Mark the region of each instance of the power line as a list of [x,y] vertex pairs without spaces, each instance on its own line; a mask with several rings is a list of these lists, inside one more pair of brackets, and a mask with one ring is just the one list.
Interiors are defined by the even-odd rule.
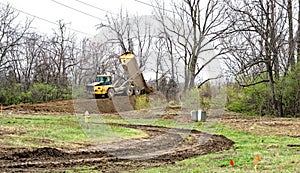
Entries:
[[148,6],[162,10],[173,13],[175,12],[161,7],[150,4],[139,0],[133,0],[144,5]]
[[51,1],[65,7],[73,10],[88,16],[99,20],[104,21],[104,19],[102,19],[96,16],[90,14],[77,9],[69,6],[60,2],[59,2],[55,0],[49,0]]
[[[55,22],[49,20],[38,16],[32,14],[16,8],[14,7],[10,7],[17,11],[21,12],[22,13],[38,19],[54,25],[59,26],[59,24]],[[70,27],[66,27],[66,28],[75,32],[90,36],[94,36],[92,35],[87,33],[76,29]],[[6,6],[4,3],[0,2],[1,5],[2,3],[2,6]]]
[[113,13],[109,11],[98,7],[85,2],[78,0],[74,0],[85,5],[96,9],[104,12],[117,15],[116,13]]

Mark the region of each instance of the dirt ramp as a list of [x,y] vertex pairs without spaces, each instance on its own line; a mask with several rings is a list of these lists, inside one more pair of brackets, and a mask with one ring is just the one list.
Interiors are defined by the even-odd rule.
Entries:
[[113,113],[127,111],[134,110],[135,105],[136,101],[135,97],[118,96],[111,99],[82,99],[74,100],[74,108],[76,113],[83,113],[87,111],[90,113],[98,114],[99,113]]
[[25,113],[51,113],[55,112],[64,113],[73,113],[74,111],[73,100],[69,99],[70,100],[59,100],[41,103],[31,104],[21,104],[8,106],[4,107],[4,109],[3,110],[8,112]]
[[60,100],[34,104],[23,104],[7,106],[3,110],[8,112],[23,113],[65,113],[73,114],[76,113],[83,113],[87,111],[90,113],[115,113],[117,112],[133,110],[136,102],[135,96],[129,97],[122,96],[118,96],[111,99],[78,99]]

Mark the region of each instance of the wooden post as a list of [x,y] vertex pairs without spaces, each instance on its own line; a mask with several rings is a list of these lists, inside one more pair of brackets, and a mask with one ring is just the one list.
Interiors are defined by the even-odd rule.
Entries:
[[2,112],[3,108],[2,104],[0,104],[0,115],[2,115]]

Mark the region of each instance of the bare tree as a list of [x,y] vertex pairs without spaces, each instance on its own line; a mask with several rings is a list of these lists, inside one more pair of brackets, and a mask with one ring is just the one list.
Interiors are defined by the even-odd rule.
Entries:
[[23,26],[19,23],[15,23],[18,16],[18,15],[9,4],[6,6],[1,6],[0,11],[0,23],[1,21],[0,30],[0,72],[6,72],[8,68],[12,67],[10,63],[14,61],[17,61],[17,59],[13,59],[9,54],[12,53],[18,49],[17,47],[21,44],[21,41],[24,36],[28,30],[31,22],[30,21],[26,21],[24,26]]
[[64,87],[68,85],[68,78],[67,73],[68,75],[68,70],[75,65],[78,63],[74,61],[74,50],[75,52],[74,46],[75,48],[74,41],[74,35],[72,35],[68,34],[66,28],[66,24],[64,23],[60,20],[59,22],[59,26],[58,30],[59,31],[54,33],[54,37],[51,40],[51,44],[49,50],[51,51],[51,55],[47,58],[50,58],[54,64],[56,70],[55,79],[57,86],[64,86]]
[[90,78],[86,79],[86,76],[89,76],[87,72],[88,71],[89,71],[92,69],[90,65],[90,62],[88,46],[89,39],[87,38],[85,38],[81,40],[80,45],[80,51],[77,53],[80,55],[76,56],[76,61],[78,61],[78,63],[77,65],[73,67],[72,74],[73,77],[72,82],[74,87],[77,87],[88,82],[89,82]]
[[164,47],[165,43],[163,38],[159,38],[154,44],[155,44],[154,50],[156,59],[155,60],[155,68],[152,68],[152,70],[155,74],[155,86],[158,91],[159,89],[159,81],[160,75],[164,73],[163,66],[163,60],[162,60],[166,53],[165,52]]
[[[155,12],[157,19],[162,25],[166,34],[174,37],[173,48],[174,52],[179,54],[185,66],[184,79],[185,77],[185,89],[194,87],[195,83],[195,79],[203,70],[206,67],[219,56],[225,53],[225,49],[216,50],[219,46],[218,40],[224,36],[224,34],[228,28],[223,22],[224,20],[223,15],[225,11],[225,8],[221,1],[215,0],[208,0],[207,4],[203,5],[202,1],[198,0],[184,0],[179,2],[173,2],[171,6],[173,11],[171,12],[164,10],[164,5],[157,1],[157,5],[161,8],[156,8]],[[205,57],[208,53],[217,51],[215,55],[209,58]]]
[[133,17],[133,28],[131,28],[131,31],[128,31],[133,33],[133,37],[131,40],[133,44],[136,43],[137,45],[136,51],[134,51],[134,47],[132,50],[133,52],[137,52],[137,55],[139,59],[139,68],[143,71],[145,70],[145,66],[149,58],[153,42],[152,41],[154,37],[153,33],[151,33],[151,23],[148,23],[147,21],[147,17],[141,17],[136,15],[136,16]]
[[19,83],[24,83],[25,90],[28,90],[34,81],[34,77],[35,71],[37,67],[40,63],[39,61],[42,55],[42,50],[40,46],[42,43],[41,44],[42,38],[43,37],[35,33],[28,33],[25,38],[24,38],[22,43],[23,43],[19,48],[14,54],[15,57],[19,57],[19,61],[16,61],[16,66],[18,66],[17,70],[21,79],[20,78]]
[[33,43],[37,44],[39,53],[37,57],[35,57],[34,63],[36,64],[34,69],[33,76],[33,82],[50,84],[54,84],[54,80],[56,72],[55,64],[53,63],[49,57],[51,57],[52,53],[51,54],[52,50],[50,50],[51,47],[50,40],[49,38],[45,36],[41,36],[39,40],[39,42],[35,42]]
[[288,69],[289,60],[291,56],[291,45],[288,41],[289,29],[288,20],[288,13],[280,6],[278,1],[273,0],[265,1],[260,0],[250,2],[245,0],[237,2],[233,1],[226,1],[229,8],[228,15],[233,24],[231,36],[223,40],[224,46],[231,51],[230,55],[227,58],[227,64],[230,69],[235,75],[237,80],[241,86],[249,86],[261,83],[268,82],[270,89],[271,100],[273,107],[274,115],[278,115],[283,116],[282,101],[282,94],[280,91],[276,93],[276,83],[280,78],[280,73],[285,73],[285,70]]
[[151,32],[151,24],[147,22],[147,18],[138,16],[129,17],[128,13],[123,14],[122,8],[118,16],[114,16],[113,14],[107,15],[107,24],[102,23],[98,25],[98,29],[101,30],[103,34],[99,36],[106,39],[105,43],[111,45],[116,48],[121,48],[121,51],[114,51],[114,53],[119,55],[125,52],[131,51],[137,55],[138,60],[141,71],[145,71],[145,66],[151,53],[152,45],[152,40],[153,36]]
[[121,9],[119,14],[116,17],[112,14],[105,15],[107,16],[107,24],[102,23],[98,25],[98,29],[100,30],[102,29],[106,29],[101,37],[105,37],[108,43],[117,44],[121,47],[121,53],[132,51],[132,43],[130,39],[131,39],[130,24],[129,20],[128,13],[123,14],[123,10]]

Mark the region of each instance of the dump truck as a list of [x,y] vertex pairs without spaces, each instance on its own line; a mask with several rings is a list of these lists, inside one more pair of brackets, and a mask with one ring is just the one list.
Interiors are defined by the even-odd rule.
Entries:
[[106,97],[111,98],[116,95],[125,95],[129,96],[134,95],[138,95],[152,92],[152,90],[148,87],[140,70],[137,62],[135,54],[131,52],[126,52],[119,57],[119,61],[121,64],[124,70],[125,75],[127,79],[121,86],[117,87],[113,84],[111,75],[97,75],[96,77],[96,81],[86,86],[86,89],[88,93],[94,95],[95,98],[101,98]]

